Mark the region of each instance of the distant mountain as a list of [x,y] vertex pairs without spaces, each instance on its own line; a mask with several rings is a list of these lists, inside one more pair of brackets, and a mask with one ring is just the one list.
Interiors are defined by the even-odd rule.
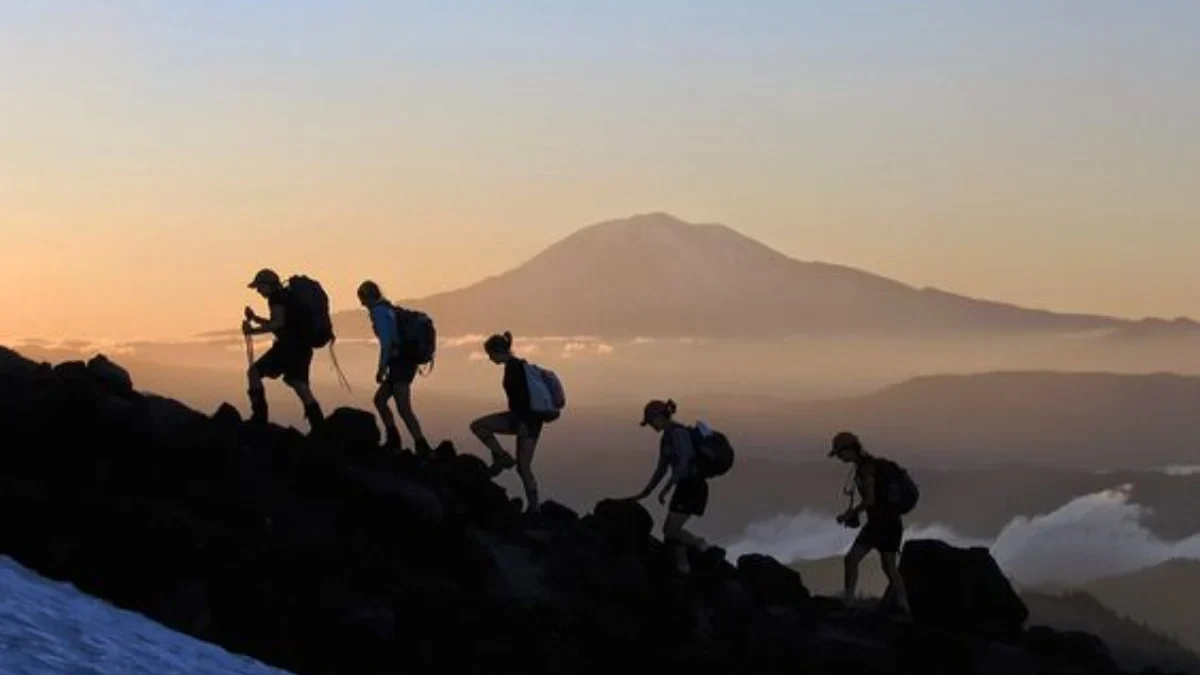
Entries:
[[1085,590],[1118,613],[1142,621],[1157,631],[1174,638],[1193,651],[1200,652],[1200,626],[1196,621],[1197,610],[1200,606],[1200,560],[1172,560],[1160,565],[1119,576],[1096,581],[1084,586]]
[[[1060,631],[1089,633],[1103,640],[1112,656],[1121,667],[1135,671],[1154,666],[1166,672],[1179,672],[1200,675],[1200,656],[1175,640],[1161,634],[1161,630],[1151,622],[1138,617],[1121,616],[1092,595],[1080,592],[1053,594],[1025,592],[1021,596],[1030,611],[1029,625],[1044,625]],[[1196,604],[1190,604],[1181,598],[1170,598],[1165,601],[1179,612],[1195,614]]]
[[[488,333],[505,330],[528,335],[594,335],[617,338],[641,336],[663,337],[684,336],[759,338],[805,335],[925,336],[1106,331],[1111,335],[1153,336],[1166,329],[1170,335],[1200,333],[1200,325],[1189,320],[1136,322],[1098,315],[1056,313],[965,297],[933,288],[920,289],[846,266],[793,259],[723,225],[687,223],[665,213],[651,213],[584,227],[517,268],[458,290],[402,301],[433,313],[444,334]],[[363,312],[346,312],[337,318],[341,335],[362,337],[369,333]]]
[[[871,446],[924,463],[978,462],[987,464],[1026,463],[1067,466],[1084,469],[1146,468],[1150,466],[1193,462],[1197,458],[1195,440],[1200,434],[1200,418],[1194,413],[1200,403],[1200,378],[1170,374],[1131,374],[1047,372],[999,372],[968,375],[943,375],[915,378],[866,396],[793,405],[787,416],[790,424],[797,430],[851,428],[860,432]],[[828,439],[823,435],[800,440],[824,444]]]

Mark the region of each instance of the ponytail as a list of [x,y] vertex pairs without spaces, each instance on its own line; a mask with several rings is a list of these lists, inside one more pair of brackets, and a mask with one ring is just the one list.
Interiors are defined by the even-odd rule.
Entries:
[[486,352],[494,354],[510,354],[512,349],[513,339],[511,332],[506,331],[502,334],[494,334],[485,341],[484,348]]

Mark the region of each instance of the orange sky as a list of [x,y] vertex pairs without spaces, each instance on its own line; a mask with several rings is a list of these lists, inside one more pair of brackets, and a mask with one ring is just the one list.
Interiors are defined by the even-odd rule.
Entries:
[[1133,316],[1200,314],[1200,189],[1200,48],[1194,34],[1198,5],[1089,3],[1090,13],[1026,1],[985,8],[839,10],[800,2],[686,11],[672,1],[638,13],[620,3],[589,10],[549,5],[534,23],[522,10],[403,8],[391,3],[341,8],[299,2],[285,18],[265,8],[224,1],[165,5],[34,3],[6,10],[0,49],[0,83],[0,338],[164,338],[237,324],[242,305],[257,300],[244,286],[259,265],[312,273],[328,283],[338,307],[351,307],[357,281],[374,276],[397,298],[452,288],[509,268],[580,226],[641,212],[666,211],[689,221],[723,222],[796,257],[849,264],[912,283],[1032,306]]

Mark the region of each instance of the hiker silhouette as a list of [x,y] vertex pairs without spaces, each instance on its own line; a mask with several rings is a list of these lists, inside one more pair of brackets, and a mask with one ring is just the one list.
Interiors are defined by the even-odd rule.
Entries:
[[890,460],[872,455],[865,450],[859,438],[851,432],[843,431],[834,435],[828,455],[854,465],[853,484],[847,491],[852,500],[856,491],[862,500],[857,506],[852,505],[836,518],[838,522],[849,528],[860,528],[860,516],[865,513],[867,520],[844,559],[844,599],[848,604],[854,600],[857,585],[859,564],[871,550],[879,551],[881,566],[890,584],[879,606],[886,609],[893,603],[907,616],[911,616],[908,593],[898,566],[898,558],[903,532],[902,516],[915,502],[915,495],[912,501],[897,508],[895,497],[906,473]]
[[[258,292],[268,302],[269,316],[264,318],[255,313],[249,305],[245,308],[242,332],[246,336],[248,357],[251,361],[247,373],[252,422],[266,424],[269,418],[267,401],[263,380],[281,378],[295,392],[303,404],[305,416],[312,431],[318,430],[324,421],[324,414],[310,387],[310,373],[315,343],[323,342],[323,337],[306,328],[306,312],[310,309],[300,303],[293,288],[284,285],[276,272],[267,267],[258,271],[248,286]],[[253,360],[252,336],[272,333],[275,339],[271,347],[257,360]]]
[[640,501],[650,495],[670,468],[671,477],[658,495],[659,503],[665,503],[669,492],[671,497],[663,527],[663,542],[673,546],[677,570],[684,574],[690,571],[687,548],[691,547],[702,553],[716,548],[700,537],[691,533],[684,527],[690,518],[704,516],[709,500],[708,476],[701,469],[697,444],[698,432],[673,419],[678,407],[673,400],[652,400],[645,405],[641,425],[650,427],[661,434],[659,456],[653,475],[643,490],[629,500]]
[[[470,424],[471,431],[492,453],[491,475],[496,476],[515,464],[526,494],[527,513],[539,512],[540,505],[537,482],[532,470],[532,462],[544,425],[557,419],[563,402],[562,391],[554,374],[533,365],[513,354],[513,338],[510,332],[490,336],[484,343],[484,349],[492,363],[504,366],[503,386],[508,402],[508,410],[479,417]],[[516,462],[498,441],[497,434],[516,436]]]
[[373,401],[385,428],[384,448],[399,450],[402,446],[399,431],[389,407],[389,401],[394,400],[399,415],[413,439],[417,455],[426,459],[433,453],[412,406],[412,386],[421,365],[432,360],[432,353],[436,345],[436,337],[427,316],[395,306],[385,297],[377,283],[367,280],[360,284],[357,293],[358,301],[368,311],[373,331],[379,342],[380,350],[375,378],[378,385]]

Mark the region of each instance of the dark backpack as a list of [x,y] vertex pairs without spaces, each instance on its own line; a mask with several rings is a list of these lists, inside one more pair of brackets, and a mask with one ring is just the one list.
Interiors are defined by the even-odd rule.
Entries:
[[330,312],[328,296],[320,283],[304,275],[296,275],[289,278],[288,283],[289,306],[284,326],[291,326],[295,336],[305,344],[314,349],[319,349],[328,345],[335,339]]
[[894,462],[886,459],[878,459],[878,464],[881,470],[876,478],[882,482],[877,486],[877,496],[884,501],[888,510],[898,515],[906,515],[914,509],[919,500],[920,494],[919,488],[906,469]]
[[710,478],[723,475],[731,469],[735,458],[735,451],[729,440],[723,433],[709,428],[701,422],[695,426],[689,428],[695,454],[695,467],[701,476],[705,478]]
[[435,325],[431,317],[423,312],[394,306],[398,334],[401,341],[402,358],[411,363],[418,365],[432,364],[435,359],[437,346],[437,334]]

